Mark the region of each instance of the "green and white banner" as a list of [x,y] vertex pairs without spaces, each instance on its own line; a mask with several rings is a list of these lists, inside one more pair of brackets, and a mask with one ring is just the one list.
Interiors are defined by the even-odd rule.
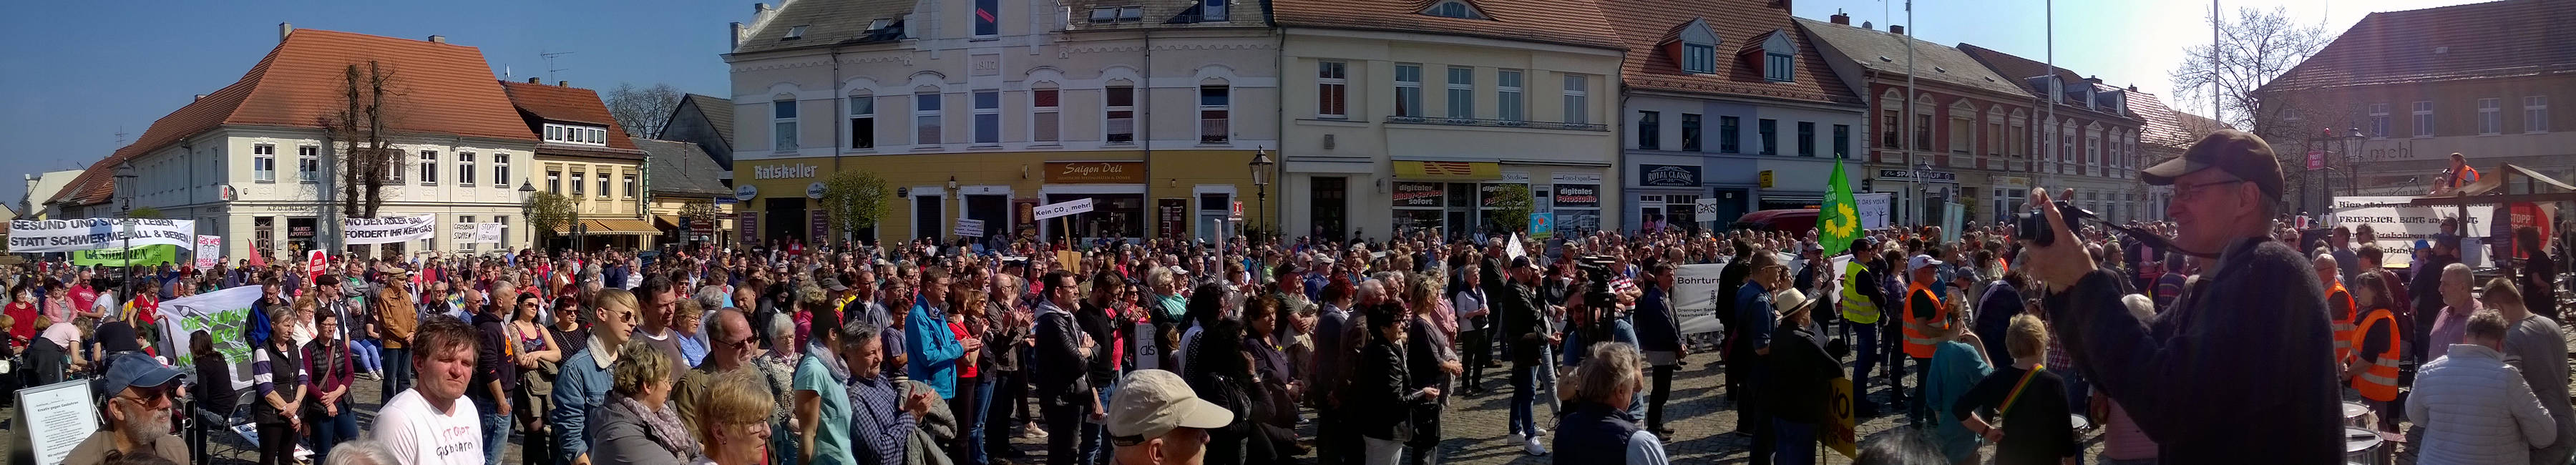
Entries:
[[[230,386],[236,390],[251,387],[250,366],[253,346],[244,335],[252,304],[262,296],[261,285],[247,285],[162,302],[160,306],[162,328],[170,347],[182,348],[191,347],[193,335],[198,330],[207,331],[213,342],[212,347],[231,368]],[[174,366],[193,366],[193,355],[185,350],[176,350],[171,353]],[[200,378],[200,382],[211,382]]]

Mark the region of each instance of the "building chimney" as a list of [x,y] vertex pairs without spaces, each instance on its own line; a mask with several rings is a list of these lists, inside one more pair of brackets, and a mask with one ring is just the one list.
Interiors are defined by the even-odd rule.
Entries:
[[568,81],[563,80],[559,80],[556,85],[559,87],[569,87]]
[[192,100],[201,100],[207,96],[207,94],[195,94]]
[[295,29],[291,23],[281,22],[278,27],[278,37],[281,44]]
[[2132,92],[2138,92],[2139,90],[2137,86],[2133,84],[2126,87],[2127,91]]
[[433,43],[446,43],[446,38],[442,35],[430,35],[427,40]]
[[540,77],[529,77],[526,82],[530,84],[540,84],[541,82]]
[[2088,76],[2086,80],[2090,83],[2097,84],[2102,82],[2097,74],[2093,76]]
[[1849,14],[1838,13],[1829,17],[1831,23],[1834,24],[1847,26],[1851,24]]
[[1891,24],[1888,32],[1899,35],[1905,35],[1905,26],[1901,25],[1897,25]]

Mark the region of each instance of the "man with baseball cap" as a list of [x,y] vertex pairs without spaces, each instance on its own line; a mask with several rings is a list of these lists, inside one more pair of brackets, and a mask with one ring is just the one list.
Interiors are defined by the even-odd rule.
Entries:
[[[93,433],[72,449],[61,463],[68,465],[91,465],[104,463],[112,450],[126,454],[148,453],[181,464],[190,463],[189,450],[183,440],[172,433],[171,412],[181,385],[182,372],[139,352],[121,352],[109,357],[105,376],[93,384],[94,395],[102,399],[100,417],[105,423],[104,428]],[[125,340],[132,341],[130,329]]]
[[[2097,269],[2069,228],[2074,225],[2054,208],[2041,208],[2056,240],[2051,246],[2029,244],[2024,254],[2029,272],[2049,289],[2046,306],[2053,333],[2059,335],[2094,386],[2122,405],[2139,427],[2155,439],[2166,463],[2340,463],[2343,441],[2332,337],[2321,284],[2298,252],[2269,238],[2284,180],[2271,147],[2251,133],[2223,129],[2207,135],[2179,157],[2141,170],[2147,184],[2174,186],[2167,212],[2177,226],[2172,250],[2213,260],[2195,286],[2150,325],[2125,309],[2120,275],[2112,270]],[[2072,193],[2053,194],[2036,190],[2030,200],[2039,206]]]
[[1117,383],[1119,388],[1109,402],[1105,426],[1114,446],[1113,463],[1119,465],[1199,465],[1209,436],[1206,430],[1224,427],[1234,422],[1235,414],[1198,396],[1178,375],[1160,369],[1145,369],[1130,373]]

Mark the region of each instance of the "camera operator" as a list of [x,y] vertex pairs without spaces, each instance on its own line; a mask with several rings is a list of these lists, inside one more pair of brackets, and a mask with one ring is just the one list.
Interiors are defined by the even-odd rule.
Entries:
[[[2341,464],[2341,433],[2330,327],[2321,286],[2299,253],[2268,238],[2284,179],[2271,147],[2250,133],[2221,129],[2199,140],[2183,156],[2141,171],[2148,184],[2176,186],[2168,212],[2178,226],[2174,247],[2192,254],[2215,253],[2207,272],[2168,312],[2149,325],[2123,308],[2119,275],[2095,268],[2058,208],[2041,208],[2053,235],[2053,245],[2030,244],[2025,253],[2033,275],[2045,283],[2053,333],[2060,334],[2093,386],[2124,406],[2141,429],[2156,439],[2166,463]],[[2051,195],[2041,190],[2030,197],[2036,205],[2052,206]]]

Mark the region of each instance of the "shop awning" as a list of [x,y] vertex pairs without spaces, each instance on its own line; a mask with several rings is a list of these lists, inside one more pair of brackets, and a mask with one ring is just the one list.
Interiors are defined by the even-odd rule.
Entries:
[[1395,178],[1405,180],[1436,181],[1476,181],[1501,179],[1498,162],[1439,161],[1405,161],[1399,160],[1393,162]]
[[[626,219],[584,219],[577,222],[587,228],[583,234],[592,235],[641,235],[646,236],[659,235],[663,233],[646,220]],[[557,233],[569,233],[570,225],[566,225],[557,228]]]

